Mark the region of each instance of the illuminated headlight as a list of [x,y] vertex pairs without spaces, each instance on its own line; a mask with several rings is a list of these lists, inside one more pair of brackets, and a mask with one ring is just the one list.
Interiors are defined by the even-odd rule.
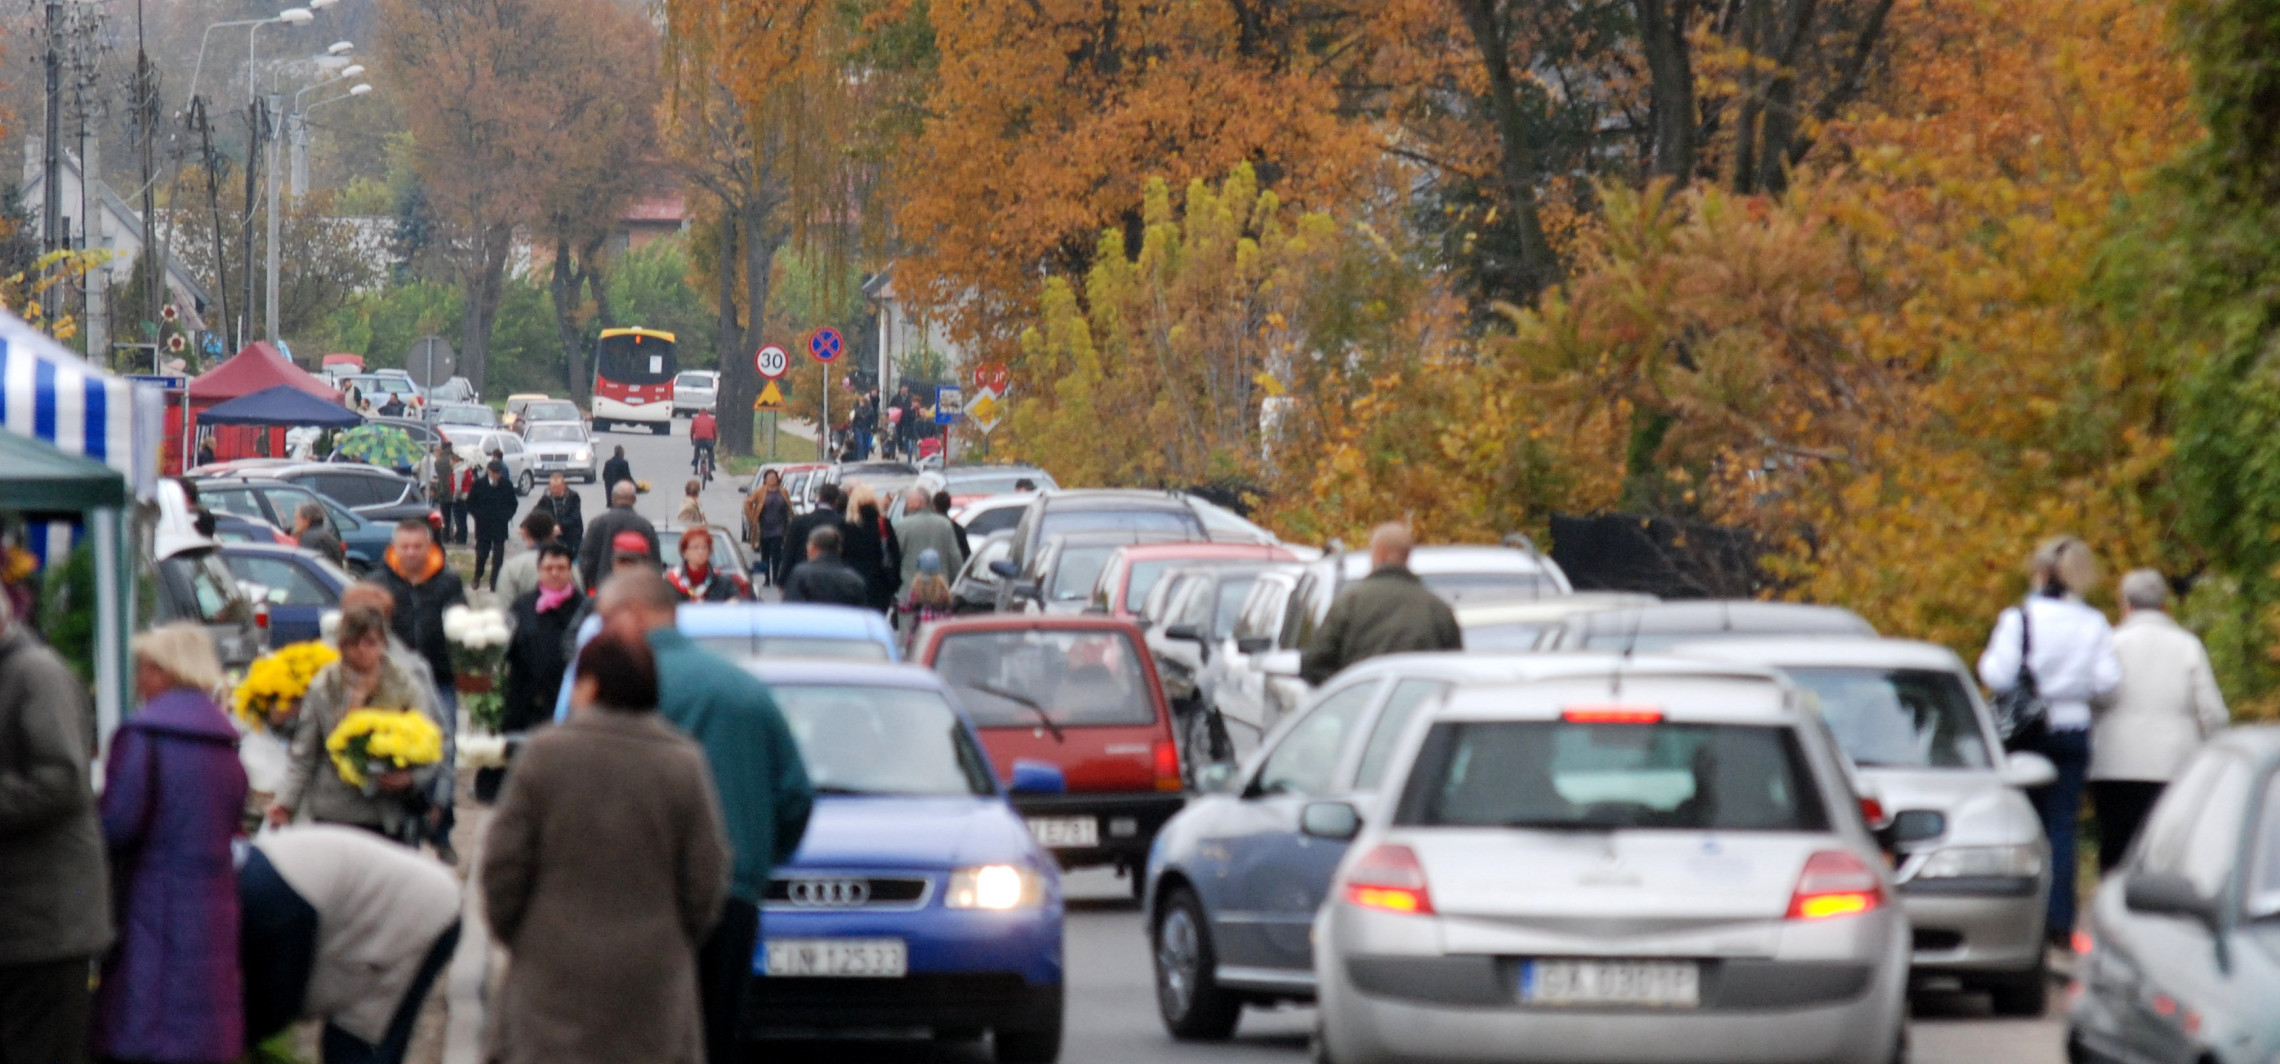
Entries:
[[587,449],[579,449],[575,454],[572,460],[576,462],[582,463],[590,461],[592,457],[592,452]]
[[2044,857],[2040,847],[2031,845],[1945,847],[1933,853],[1917,873],[1916,878],[2035,877],[2043,871]]
[[1035,907],[1043,903],[1044,885],[1040,877],[1028,870],[1010,865],[988,865],[958,870],[950,876],[945,904],[951,909],[1006,910]]

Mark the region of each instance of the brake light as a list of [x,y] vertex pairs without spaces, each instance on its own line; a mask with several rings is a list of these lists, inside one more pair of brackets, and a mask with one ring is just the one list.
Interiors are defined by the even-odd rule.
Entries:
[[2079,957],[2087,957],[2095,951],[2095,941],[2093,935],[2087,930],[2077,930],[2072,933],[2070,943],[2073,952]]
[[1160,791],[1177,792],[1183,789],[1178,752],[1175,742],[1168,740],[1159,740],[1153,744],[1152,752],[1153,770],[1156,782],[1156,788]]
[[1887,822],[1887,816],[1879,800],[1873,797],[1864,796],[1859,799],[1860,809],[1865,823],[1872,829],[1882,828]]
[[253,614],[256,628],[265,631],[269,629],[271,620],[269,605],[265,602],[255,604]]
[[1663,721],[1663,712],[1658,708],[1649,706],[1609,704],[1605,705],[1580,705],[1567,707],[1561,715],[1564,722],[1581,724],[1655,724]]
[[1869,867],[1854,854],[1844,851],[1822,851],[1812,855],[1806,863],[1792,897],[1787,915],[1790,920],[1817,920],[1865,913],[1880,907],[1884,901],[1882,882]]
[[1396,844],[1381,844],[1358,860],[1346,876],[1345,895],[1348,902],[1358,907],[1403,914],[1429,915],[1434,913],[1428,885],[1421,865],[1410,848]]

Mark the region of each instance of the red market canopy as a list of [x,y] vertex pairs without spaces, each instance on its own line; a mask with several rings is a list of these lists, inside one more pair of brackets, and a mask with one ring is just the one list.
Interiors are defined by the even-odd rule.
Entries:
[[194,407],[202,408],[279,386],[287,386],[311,396],[337,404],[340,398],[338,390],[298,367],[265,341],[250,343],[236,355],[191,381],[188,388],[190,401]]

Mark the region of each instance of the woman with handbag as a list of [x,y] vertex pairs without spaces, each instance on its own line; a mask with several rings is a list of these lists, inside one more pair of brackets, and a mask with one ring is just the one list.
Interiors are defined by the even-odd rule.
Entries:
[[2050,842],[2052,875],[2045,934],[2055,948],[2070,949],[2076,905],[2077,826],[2090,754],[2091,703],[2114,692],[2122,679],[2108,618],[2082,600],[2098,581],[2097,563],[2087,543],[2069,535],[2044,541],[2031,558],[2030,594],[2022,604],[2003,611],[1977,666],[1981,680],[1997,693],[1997,715],[2007,750],[2040,752],[2056,766],[2057,778],[2051,785],[2029,791]]

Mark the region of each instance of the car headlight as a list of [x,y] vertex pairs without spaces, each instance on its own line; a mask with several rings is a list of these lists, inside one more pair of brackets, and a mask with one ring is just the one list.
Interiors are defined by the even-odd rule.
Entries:
[[1011,865],[987,865],[956,870],[950,877],[945,905],[954,909],[1007,910],[1036,907],[1042,904],[1045,893],[1043,879],[1032,871]]
[[582,449],[574,453],[573,461],[582,463],[590,461],[592,457],[592,453],[590,450]]
[[2033,877],[2044,871],[2044,857],[2041,847],[2031,845],[1949,847],[1934,851],[1915,876],[1919,878]]

